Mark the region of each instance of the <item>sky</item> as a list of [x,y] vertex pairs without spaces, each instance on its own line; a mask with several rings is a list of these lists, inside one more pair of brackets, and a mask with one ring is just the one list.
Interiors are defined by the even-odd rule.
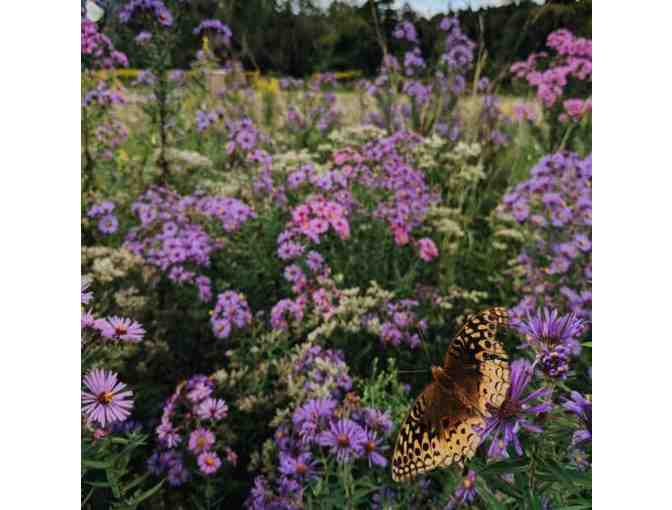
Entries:
[[[446,8],[450,0],[406,0],[417,12],[431,16],[439,12],[446,12]],[[325,6],[331,3],[331,0],[318,0]],[[405,0],[397,0],[396,4],[400,8],[405,2]],[[359,0],[358,4],[363,1]]]
[[[467,8],[477,9],[480,8],[495,7],[513,3],[518,4],[523,0],[396,0],[396,5],[400,7],[407,1],[414,10],[420,14],[430,17],[438,13],[447,13],[449,6],[452,7],[452,11],[463,10]],[[332,0],[317,0],[325,6],[329,5]],[[531,0],[537,4],[543,4],[545,0]],[[367,0],[350,0],[356,3],[362,3]]]

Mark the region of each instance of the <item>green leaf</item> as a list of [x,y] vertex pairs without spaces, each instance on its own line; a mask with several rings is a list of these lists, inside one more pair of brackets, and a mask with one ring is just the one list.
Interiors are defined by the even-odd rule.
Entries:
[[522,457],[520,458],[508,460],[487,464],[481,473],[491,475],[526,471],[529,467],[530,461],[527,457]]
[[506,508],[494,495],[490,490],[484,479],[481,477],[476,477],[476,485],[478,493],[485,503],[487,508],[493,510],[506,510]]
[[153,487],[143,492],[136,493],[130,501],[130,505],[135,507],[158,492],[166,480],[164,479],[157,484]]
[[89,460],[82,460],[82,466],[94,469],[99,469],[104,470],[112,468],[114,464],[112,460],[101,461]]
[[149,473],[147,473],[143,475],[136,478],[132,481],[130,483],[126,484],[124,488],[124,492],[128,493],[129,492],[133,489],[138,486],[142,483],[149,477]]

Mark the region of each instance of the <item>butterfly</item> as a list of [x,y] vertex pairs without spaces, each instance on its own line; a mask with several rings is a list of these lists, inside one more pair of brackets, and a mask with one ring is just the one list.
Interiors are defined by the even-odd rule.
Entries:
[[497,307],[482,311],[469,317],[449,346],[441,367],[432,367],[432,381],[417,398],[398,435],[391,465],[393,480],[398,481],[408,481],[420,474],[455,463],[460,464],[474,455],[480,441],[477,429],[485,425],[485,417],[490,416],[490,409],[501,407],[511,382],[507,355],[502,345],[496,338],[497,331],[508,323],[508,316],[505,309]]

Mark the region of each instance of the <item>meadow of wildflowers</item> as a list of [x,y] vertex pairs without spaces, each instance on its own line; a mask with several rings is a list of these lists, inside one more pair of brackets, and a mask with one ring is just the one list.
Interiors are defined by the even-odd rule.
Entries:
[[[128,66],[128,58],[82,14],[82,274],[81,297],[82,407],[82,503],[84,508],[404,509],[409,508],[583,509],[591,507],[591,341],[592,258],[591,41],[560,29],[547,36],[547,50],[511,64],[507,75],[524,91],[510,113],[504,111],[495,80],[483,75],[479,46],[462,32],[457,16],[439,20],[443,41],[433,54],[423,54],[413,22],[404,20],[393,30],[394,49],[384,54],[378,75],[358,82],[353,90],[362,106],[357,124],[345,123],[336,76],[326,73],[302,80],[286,77],[262,93],[252,87],[234,53],[231,28],[218,19],[202,19],[192,30],[201,47],[190,69],[175,70],[167,49],[174,43],[173,28],[188,1],[131,0],[115,13],[148,64],[133,82],[123,82],[108,70]],[[511,323],[501,338],[511,359],[511,385],[503,404],[486,418],[477,455],[463,468],[438,469],[405,485],[391,481],[390,461],[398,428],[460,325],[469,314],[494,305],[508,307]]]

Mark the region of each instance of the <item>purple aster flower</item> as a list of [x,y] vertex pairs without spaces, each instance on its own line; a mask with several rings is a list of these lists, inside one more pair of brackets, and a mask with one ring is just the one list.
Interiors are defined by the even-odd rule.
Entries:
[[401,342],[403,336],[401,332],[392,323],[386,322],[381,327],[380,335],[382,340],[385,345],[399,346]]
[[515,326],[518,331],[525,336],[529,344],[538,352],[542,352],[558,345],[563,345],[569,348],[572,353],[576,355],[580,352],[580,344],[577,338],[584,332],[584,322],[577,318],[575,314],[571,314],[560,316],[556,310],[549,310],[544,308],[536,311],[534,315],[528,314],[527,320],[521,322]]
[[392,421],[388,411],[382,412],[380,410],[372,408],[365,408],[364,413],[367,427],[373,430],[378,431],[384,434],[388,434],[392,427]]
[[101,216],[111,213],[115,209],[115,204],[110,201],[104,201],[99,203],[92,206],[87,213],[87,217],[94,218]]
[[377,437],[376,431],[365,429],[365,433],[366,439],[364,443],[364,452],[369,462],[369,466],[377,465],[375,466],[385,467],[387,464],[387,460],[380,452],[382,439]]
[[313,273],[318,273],[324,264],[324,259],[320,253],[314,251],[310,251],[307,255],[306,260],[307,265]]
[[527,218],[529,214],[530,210],[527,201],[521,199],[515,202],[512,207],[513,215],[517,222],[522,224]]
[[[511,380],[505,401],[499,408],[488,408],[492,416],[486,417],[486,422],[481,434],[482,439],[491,437],[491,445],[488,451],[488,457],[500,457],[512,442],[518,455],[522,455],[523,450],[517,435],[521,428],[531,432],[541,433],[543,429],[529,421],[530,417],[550,411],[552,404],[547,399],[552,392],[551,388],[542,387],[524,396],[523,393],[532,379],[533,367],[528,360],[519,359],[510,364]],[[542,398],[546,401],[532,405],[532,401]]]
[[215,436],[213,432],[204,428],[198,428],[190,434],[188,442],[188,449],[197,454],[208,450],[215,444]]
[[168,477],[167,475],[168,482],[171,486],[176,487],[181,485],[188,481],[189,477],[188,472],[182,463],[178,462],[173,465],[168,471]]
[[152,474],[156,476],[161,475],[164,469],[163,465],[160,461],[160,454],[157,450],[147,459],[146,463],[148,471]]
[[162,470],[166,470],[179,465],[183,465],[183,461],[181,453],[174,450],[169,450],[162,452],[159,456],[159,464]]
[[338,463],[347,463],[354,457],[359,457],[363,454],[367,439],[366,433],[358,424],[348,419],[341,419],[331,423],[328,430],[321,433],[318,439],[320,445],[330,448],[331,453],[336,455]]
[[246,129],[238,132],[236,136],[236,141],[244,150],[248,151],[252,149],[256,143],[256,139],[257,137],[255,132],[251,130]]
[[82,411],[89,422],[97,422],[103,427],[114,422],[122,422],[126,420],[133,406],[132,390],[125,390],[126,385],[118,381],[116,373],[94,368],[84,377],[83,382],[86,390],[82,391],[81,398],[83,406]]
[[240,329],[245,327],[252,321],[252,315],[248,304],[243,295],[232,291],[227,291],[219,295],[211,320],[213,332],[218,338],[227,338],[230,334],[234,327]]
[[118,227],[118,220],[114,214],[107,214],[100,219],[98,223],[98,228],[100,232],[107,235],[112,234],[117,231]]
[[584,397],[579,393],[572,390],[570,399],[566,399],[563,405],[564,409],[576,415],[579,419],[583,427],[583,428],[574,433],[572,441],[572,446],[576,446],[587,441],[592,441],[592,402]]
[[309,444],[318,439],[318,433],[332,417],[337,404],[336,400],[326,399],[311,399],[294,412],[292,419],[295,428],[299,431],[299,435],[303,444]]
[[203,452],[198,456],[197,461],[199,468],[203,474],[208,475],[212,475],[219,469],[221,465],[221,461],[215,452]]
[[315,477],[315,472],[318,462],[312,458],[312,455],[308,452],[304,452],[296,456],[285,453],[280,453],[280,464],[279,471],[285,476],[304,481]]
[[567,258],[563,256],[553,258],[550,265],[548,268],[548,274],[562,274],[567,273],[571,265],[571,263]]
[[96,320],[96,327],[104,337],[115,340],[125,341],[135,343],[139,342],[143,339],[145,332],[144,328],[138,323],[127,318],[123,318],[114,316],[103,319]]
[[302,306],[296,302],[289,299],[283,299],[274,306],[271,311],[271,324],[274,330],[289,330],[289,324],[287,320],[290,317],[297,322],[300,322],[303,318],[304,314]]
[[592,247],[591,241],[586,234],[577,233],[575,236],[574,241],[575,246],[582,252],[590,252]]
[[171,423],[167,420],[163,420],[158,427],[157,425],[156,431],[158,439],[168,448],[173,448],[177,446],[181,441],[181,437]]
[[212,394],[214,383],[207,376],[199,374],[200,375],[195,375],[190,378],[185,387],[187,399],[192,403],[196,404],[207,398]]
[[229,27],[220,21],[215,19],[209,19],[201,22],[193,31],[194,34],[199,35],[204,32],[208,32],[220,35],[224,39],[224,44],[228,46],[230,44],[230,40],[232,36],[232,33]]
[[472,503],[477,494],[476,485],[475,487],[476,473],[470,469],[467,475],[456,489],[451,499],[448,504],[443,510],[452,510],[456,509],[462,505],[468,505]]
[[311,399],[293,413],[293,423],[297,426],[306,421],[312,421],[316,422],[321,418],[331,418],[337,405],[337,401],[330,399]]
[[224,400],[220,399],[207,398],[207,399],[200,403],[194,412],[201,420],[210,419],[216,421],[223,419],[228,415],[228,406]]
[[302,244],[291,242],[286,242],[280,245],[278,249],[278,256],[283,260],[288,260],[296,258],[302,254],[305,248]]
[[135,41],[139,46],[143,46],[147,44],[152,38],[152,34],[146,31],[142,31],[135,37]]

